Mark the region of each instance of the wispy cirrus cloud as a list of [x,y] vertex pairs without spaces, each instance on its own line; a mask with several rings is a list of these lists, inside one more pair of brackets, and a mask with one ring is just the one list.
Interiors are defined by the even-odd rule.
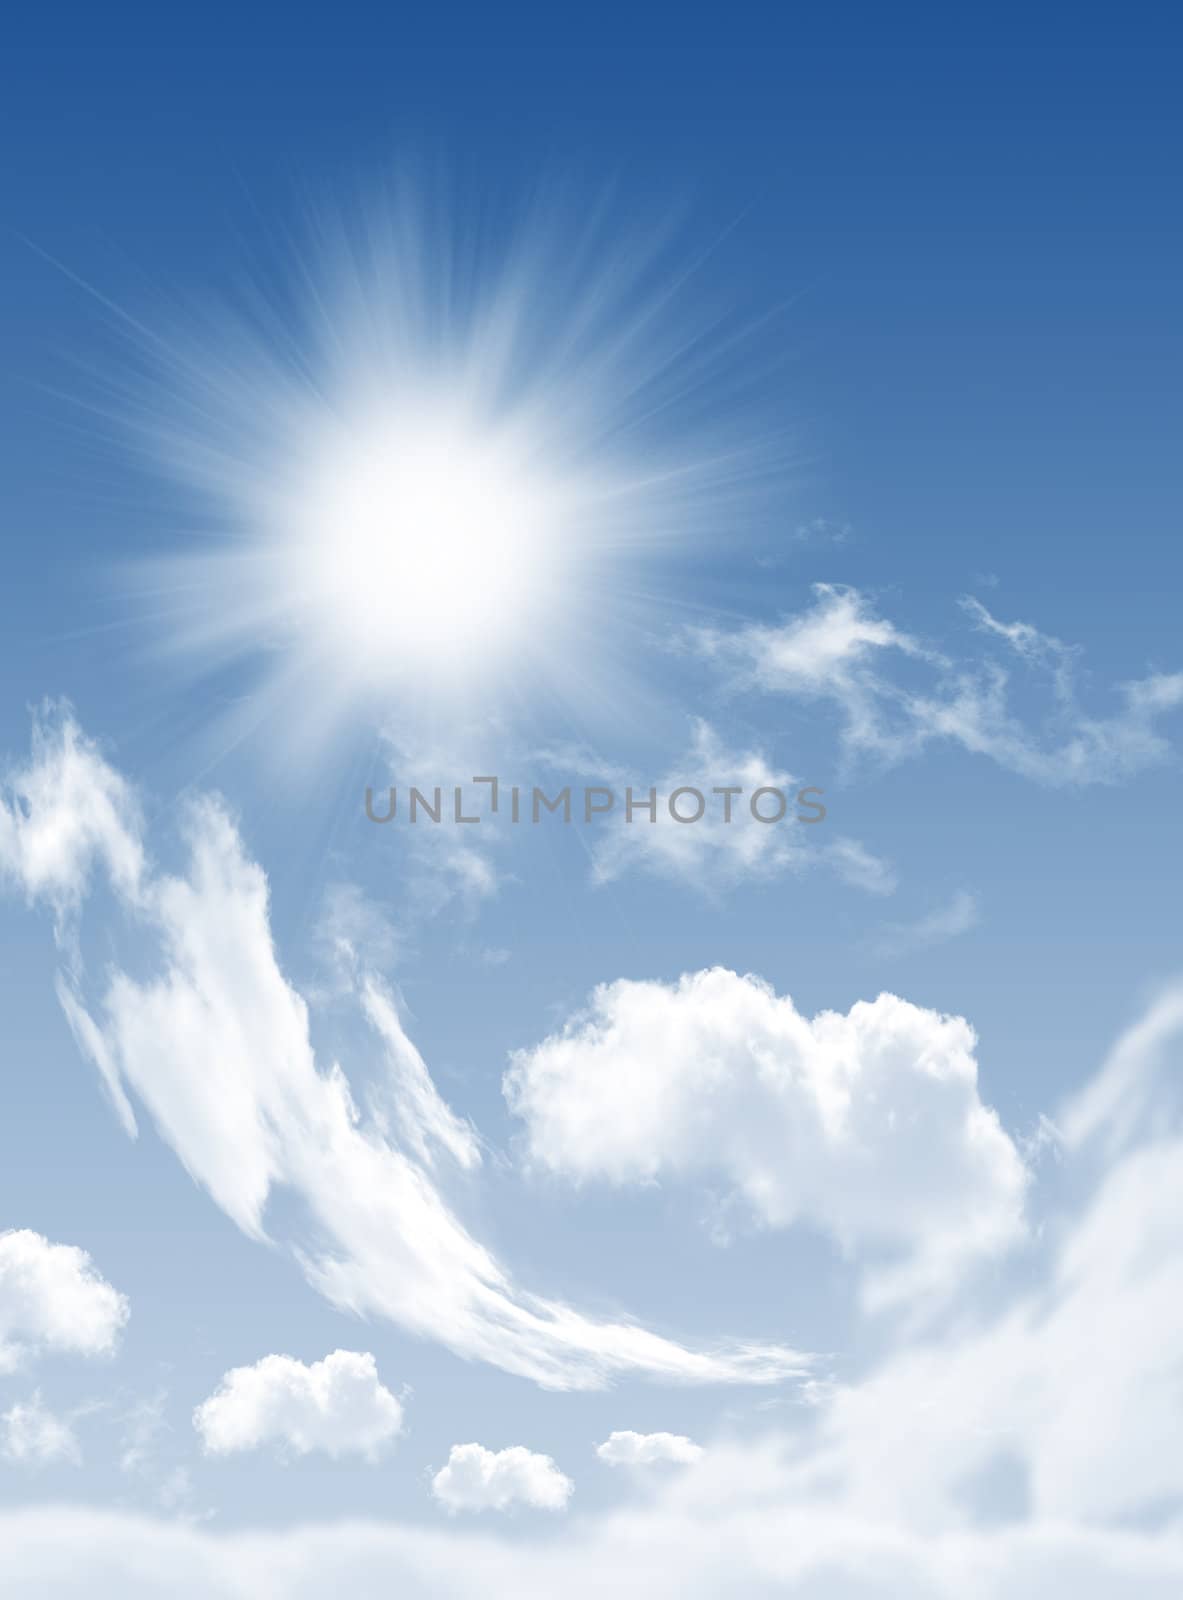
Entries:
[[944,943],[967,932],[979,921],[979,898],[968,890],[958,890],[947,902],[911,921],[885,924],[871,940],[871,947],[875,954],[885,957],[899,956]]
[[[708,721],[698,717],[692,721],[688,746],[651,785],[657,800],[651,815],[642,809],[650,789],[635,785],[636,812],[630,821],[623,797],[636,780],[584,749],[556,747],[541,753],[546,763],[562,773],[576,772],[610,788],[614,803],[597,822],[590,849],[593,883],[603,885],[635,873],[679,882],[712,899],[737,887],[820,868],[834,872],[844,883],[874,894],[892,893],[896,883],[893,868],[852,837],[829,835],[834,822],[826,822],[819,838],[816,825],[824,815],[821,790],[774,764],[764,749],[731,747]],[[680,791],[681,816],[703,812],[699,820],[681,821],[671,813],[670,800]],[[762,791],[763,820],[753,811],[752,800]],[[806,790],[809,802],[799,806],[797,795]],[[779,808],[783,796],[785,814],[772,822]]]
[[[868,598],[855,589],[815,585],[813,606],[774,625],[750,623],[734,630],[696,629],[689,634],[694,649],[717,666],[731,688],[781,695],[838,709],[845,751],[893,763],[915,756],[932,744],[952,744],[1048,787],[1117,782],[1168,757],[1171,747],[1157,725],[1162,717],[1183,706],[1183,672],[1157,673],[1117,685],[1118,709],[1102,716],[1086,710],[1080,701],[1076,650],[1025,622],[1001,623],[977,601],[967,597],[961,605],[979,633],[1004,648],[1004,656],[955,659],[879,615]],[[1025,717],[1013,708],[1013,679],[1008,661],[1048,684],[1044,714]]]
[[70,1422],[54,1414],[44,1404],[38,1390],[27,1400],[16,1403],[0,1415],[0,1455],[10,1462],[30,1468],[38,1468],[58,1463],[81,1464],[82,1458],[81,1446]]

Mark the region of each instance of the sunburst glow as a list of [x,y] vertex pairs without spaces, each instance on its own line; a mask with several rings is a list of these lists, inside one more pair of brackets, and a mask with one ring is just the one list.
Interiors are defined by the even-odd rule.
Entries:
[[546,694],[587,703],[609,699],[608,679],[626,652],[625,639],[660,630],[668,553],[705,536],[732,544],[750,530],[755,506],[783,465],[781,445],[755,444],[734,422],[703,421],[702,399],[723,373],[734,401],[738,369],[734,326],[702,333],[671,312],[669,247],[609,247],[603,219],[574,222],[557,203],[494,246],[404,187],[400,199],[309,229],[312,242],[280,265],[275,285],[195,333],[156,342],[134,420],[168,475],[197,491],[203,545],[153,564],[150,587],[167,645],[208,668],[258,661],[272,706],[297,693],[303,728],[329,727],[359,706],[392,708]]

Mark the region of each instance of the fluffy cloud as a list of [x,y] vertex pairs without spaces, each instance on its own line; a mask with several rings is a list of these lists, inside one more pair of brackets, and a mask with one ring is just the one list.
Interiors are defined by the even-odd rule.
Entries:
[[642,1434],[629,1430],[613,1431],[607,1440],[597,1446],[596,1453],[601,1460],[612,1466],[648,1465],[660,1462],[692,1464],[700,1460],[704,1453],[703,1448],[686,1436],[662,1432]]
[[34,1393],[29,1401],[15,1404],[5,1413],[0,1414],[0,1452],[7,1460],[22,1465],[37,1467],[63,1462],[79,1465],[82,1458],[78,1439],[69,1424],[54,1415],[44,1407],[39,1393]]
[[533,1049],[516,1053],[503,1084],[510,1108],[525,1120],[529,1155],[535,1164],[578,1181],[597,1178],[619,1183],[723,1175],[759,1220],[775,1227],[805,1220],[825,1228],[847,1249],[886,1247],[898,1260],[871,1280],[873,1299],[945,1283],[951,1271],[972,1257],[1004,1248],[1021,1235],[1027,1173],[1012,1141],[979,1096],[973,1032],[966,1020],[926,1010],[889,994],[808,1020],[760,979],[715,969],[685,976],[677,983],[619,981],[596,989],[588,1009]]
[[100,1356],[112,1353],[128,1317],[128,1301],[97,1273],[87,1252],[73,1246],[54,1244],[29,1229],[0,1232],[0,1372],[11,1371],[27,1356],[45,1352]]
[[[772,1382],[801,1369],[801,1356],[789,1349],[738,1344],[694,1351],[626,1321],[604,1322],[517,1287],[507,1270],[464,1226],[440,1185],[475,1168],[480,1153],[470,1129],[445,1106],[378,980],[358,975],[356,996],[379,1047],[380,1080],[361,1107],[340,1064],[320,1065],[310,1043],[308,1006],[283,975],[271,937],[266,875],[247,855],[227,810],[210,797],[193,801],[183,815],[188,867],[177,877],[142,867],[131,890],[108,851],[142,860],[133,812],[117,817],[95,842],[82,800],[55,818],[63,858],[91,865],[88,849],[106,862],[129,910],[160,946],[160,976],[142,983],[116,967],[98,1006],[69,975],[59,979],[59,996],[82,1051],[95,1063],[129,1135],[136,1132],[134,1096],[192,1176],[248,1236],[287,1243],[312,1284],[335,1305],[354,1314],[383,1316],[419,1335],[555,1388],[595,1387],[628,1370],[684,1381]],[[119,792],[103,761],[67,720],[37,734],[41,761],[54,767],[63,749],[85,753],[98,793]],[[281,1186],[300,1199],[304,1220],[287,1232],[268,1215],[268,1201]],[[22,830],[40,826],[38,809],[14,804],[8,815],[22,859]],[[39,772],[23,783],[34,797],[45,792]]]
[[551,1458],[517,1445],[494,1453],[475,1443],[452,1446],[447,1465],[432,1478],[432,1494],[450,1511],[506,1510],[517,1503],[551,1511],[564,1509],[575,1486],[558,1468]]
[[403,1409],[398,1399],[379,1381],[374,1355],[338,1350],[310,1366],[284,1355],[268,1355],[252,1366],[227,1371],[217,1391],[194,1411],[194,1425],[208,1454],[225,1455],[275,1444],[301,1455],[320,1450],[334,1457],[353,1453],[372,1459],[403,1430]]
[[[730,632],[702,628],[692,635],[697,650],[720,666],[733,687],[781,694],[838,708],[846,749],[893,761],[914,755],[931,743],[949,742],[1040,783],[1056,785],[1116,782],[1166,757],[1170,747],[1156,727],[1160,717],[1183,706],[1183,673],[1156,674],[1117,686],[1121,710],[1109,716],[1090,716],[1077,701],[1076,651],[1025,622],[1001,623],[974,599],[962,602],[977,631],[1004,653],[966,662],[954,661],[876,614],[870,602],[856,590],[818,584],[813,607],[775,626],[750,624]],[[1009,661],[1017,661],[1031,678],[1046,680],[1048,701],[1044,717],[1027,723],[1011,708]]]

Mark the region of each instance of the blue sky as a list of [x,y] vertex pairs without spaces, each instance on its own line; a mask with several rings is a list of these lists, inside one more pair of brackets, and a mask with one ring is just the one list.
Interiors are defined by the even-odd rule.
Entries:
[[[1183,1459],[1159,1431],[1177,1384],[1178,876],[1183,660],[1177,625],[1179,267],[1177,41],[1161,15],[1115,39],[1113,19],[951,21],[916,9],[906,20],[711,22],[334,22],[337,35],[247,20],[226,36],[21,38],[2,64],[4,220],[0,896],[0,1567],[16,1594],[74,1593],[53,1549],[86,1540],[95,1593],[245,1593],[256,1561],[290,1552],[279,1593],[373,1592],[397,1570],[411,1592],[469,1594],[491,1562],[507,1593],[640,1581],[635,1548],[665,1551],[668,1593],[722,1594],[741,1551],[750,1594],[1045,1593],[1178,1592]],[[364,789],[462,783],[487,772],[528,787],[818,786],[822,824],[584,822],[375,827]],[[693,1529],[730,1561],[693,1561]]]

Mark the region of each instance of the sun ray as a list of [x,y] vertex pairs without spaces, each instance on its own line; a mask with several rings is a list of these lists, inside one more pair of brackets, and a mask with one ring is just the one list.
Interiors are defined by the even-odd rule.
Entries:
[[[206,315],[201,325],[145,341],[135,397],[123,408],[143,454],[185,495],[190,533],[130,576],[143,611],[159,616],[159,643],[189,668],[208,673],[236,664],[286,692],[308,746],[349,719],[439,717],[546,701],[586,720],[610,702],[615,718],[627,714],[629,659],[648,647],[679,608],[677,560],[689,551],[742,549],[782,507],[791,462],[784,432],[755,429],[741,396],[750,354],[734,316],[699,315],[684,303],[691,269],[660,231],[647,241],[611,225],[608,205],[576,211],[561,198],[539,201],[515,227],[490,240],[467,213],[409,182],[351,214],[319,211],[245,305]],[[719,387],[729,398],[724,421],[708,398]]]

